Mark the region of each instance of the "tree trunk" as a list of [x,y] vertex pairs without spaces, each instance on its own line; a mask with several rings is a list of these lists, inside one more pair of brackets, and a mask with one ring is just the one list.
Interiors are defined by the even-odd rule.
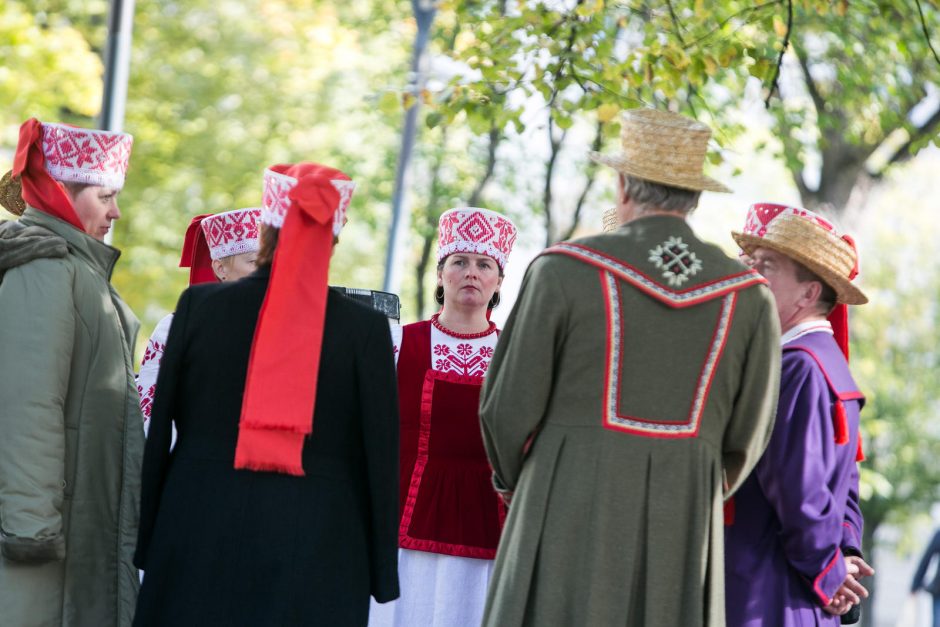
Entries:
[[430,254],[435,238],[434,232],[423,237],[421,255],[418,263],[416,267],[416,320],[425,320],[424,306],[426,297],[425,294],[424,279],[430,259]]
[[801,200],[806,208],[837,217],[843,216],[848,208],[852,193],[861,178],[866,177],[865,163],[873,148],[868,146],[860,147],[849,144],[835,133],[827,133],[821,153],[822,161],[819,184],[816,189],[809,189],[803,181],[801,173],[794,173],[801,196]]

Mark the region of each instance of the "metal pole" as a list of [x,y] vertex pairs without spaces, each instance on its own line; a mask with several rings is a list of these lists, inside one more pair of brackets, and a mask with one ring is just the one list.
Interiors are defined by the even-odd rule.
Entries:
[[395,184],[392,202],[392,220],[390,228],[387,251],[383,291],[397,293],[400,285],[403,242],[409,216],[404,197],[409,165],[417,129],[417,119],[422,91],[425,79],[424,54],[436,9],[436,2],[431,0],[411,0],[418,28],[414,46],[411,68],[410,85],[414,98],[405,113],[402,141],[396,171]]
[[[112,0],[111,4],[106,52],[103,97],[99,123],[100,129],[112,131],[123,131],[130,60],[133,19],[136,0]],[[113,237],[113,229],[105,236],[105,242],[111,244]]]
[[102,130],[119,131],[123,129],[127,93],[135,0],[112,0],[111,6],[106,54],[103,99],[99,123]]

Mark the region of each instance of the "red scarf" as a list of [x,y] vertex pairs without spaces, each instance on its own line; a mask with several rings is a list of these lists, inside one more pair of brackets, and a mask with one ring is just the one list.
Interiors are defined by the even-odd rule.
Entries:
[[297,184],[289,193],[291,204],[280,232],[269,283],[252,344],[244,393],[235,460],[235,468],[303,475],[302,454],[304,439],[312,432],[326,307],[328,271],[333,242],[332,225],[341,196],[330,180],[348,180],[347,176],[337,170],[315,164],[274,165],[271,170],[297,179]]

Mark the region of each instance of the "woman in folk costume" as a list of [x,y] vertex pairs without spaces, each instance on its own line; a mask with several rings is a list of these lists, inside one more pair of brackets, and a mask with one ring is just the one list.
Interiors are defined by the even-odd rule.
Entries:
[[503,272],[517,232],[508,218],[486,209],[463,208],[447,211],[440,217],[436,300],[443,308],[432,319],[404,326],[397,361],[401,427],[399,558],[402,596],[397,602],[381,607],[374,606],[370,626],[445,627],[480,624],[490,575],[506,509],[491,485],[491,471],[483,446],[478,413],[480,389],[497,341],[497,326],[489,320],[489,311],[498,304]]
[[858,463],[862,458],[858,417],[865,400],[852,377],[847,361],[846,305],[866,304],[867,298],[853,282],[858,270],[858,257],[852,237],[840,234],[827,219],[804,209],[774,204],[753,205],[743,232],[732,233],[751,266],[765,276],[775,297],[781,328],[782,365],[780,393],[773,435],[759,462],[726,509],[725,552],[727,625],[753,627],[761,625],[836,625],[858,619],[846,615],[868,594],[857,580],[874,573],[861,556],[862,518],[858,503]]
[[[178,303],[161,365],[144,461],[140,532],[134,561],[146,572],[135,619],[135,626],[367,625],[370,593],[380,603],[397,597],[397,489],[398,419],[392,348],[386,317],[326,288],[329,262],[354,186],[339,170],[311,163],[272,166],[266,173],[257,271],[241,281],[188,287]],[[170,455],[171,422],[177,426],[178,440]]]
[[0,198],[21,219],[0,224],[0,358],[4,374],[0,382],[0,626],[53,625],[71,627],[106,627],[130,624],[138,589],[137,571],[131,562],[137,517],[144,438],[135,388],[133,350],[139,323],[109,282],[120,252],[102,241],[120,212],[116,198],[124,183],[132,142],[131,135],[42,123],[32,118],[22,125],[12,172],[4,177]]
[[[180,267],[190,267],[190,286],[207,282],[222,282],[238,280],[252,273],[256,268],[256,259],[258,247],[258,220],[260,216],[260,208],[247,208],[217,214],[201,215],[193,218],[185,235]],[[137,379],[137,385],[145,431],[148,427],[159,369],[172,320],[174,314],[169,314],[159,321],[149,339]]]

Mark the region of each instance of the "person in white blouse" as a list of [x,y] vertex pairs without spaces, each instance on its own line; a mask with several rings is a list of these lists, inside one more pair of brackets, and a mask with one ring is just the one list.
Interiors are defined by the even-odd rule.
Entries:
[[[241,279],[254,271],[258,247],[258,221],[260,208],[245,208],[222,213],[196,216],[192,219],[185,236],[180,267],[190,267],[190,285],[219,281],[223,282]],[[173,317],[172,312],[159,321],[148,341],[137,379],[137,387],[140,398],[140,406],[144,419],[145,433],[148,428],[159,368]]]
[[406,325],[393,335],[397,365],[400,421],[400,477],[399,573],[401,597],[387,604],[371,604],[369,627],[447,627],[480,624],[493,563],[507,509],[493,488],[490,468],[483,445],[478,410],[480,389],[496,345],[498,330],[489,319],[489,311],[498,304],[504,268],[516,236],[516,228],[509,219],[499,213],[477,208],[458,208],[446,212],[440,217],[436,300],[443,308],[429,320]]

